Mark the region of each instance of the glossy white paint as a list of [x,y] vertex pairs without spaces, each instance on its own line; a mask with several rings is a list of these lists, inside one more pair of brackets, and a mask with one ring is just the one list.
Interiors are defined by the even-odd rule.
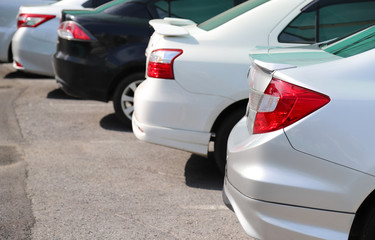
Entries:
[[[145,54],[148,58],[153,50],[166,48],[173,49],[182,49],[183,53],[175,59],[174,66],[175,80],[158,79],[157,84],[159,88],[155,88],[155,79],[146,76],[146,79],[136,91],[134,100],[135,110],[133,125],[133,131],[138,138],[145,141],[177,148],[197,153],[197,149],[185,143],[184,133],[190,141],[199,140],[202,133],[210,136],[213,125],[220,114],[228,107],[237,102],[248,98],[248,88],[246,76],[250,62],[248,55],[249,50],[258,45],[267,45],[270,36],[276,38],[277,34],[271,35],[276,26],[286,26],[289,22],[282,20],[292,13],[297,15],[302,7],[312,0],[278,0],[268,2],[229,21],[219,27],[209,31],[203,30],[190,22],[173,25],[173,21],[168,20],[152,20],[150,24],[155,26],[156,31],[152,36]],[[199,154],[206,156],[210,138],[206,138],[204,142],[200,142]],[[178,96],[174,89],[167,90],[172,81],[178,88]],[[180,136],[172,141],[165,136],[173,135]],[[178,36],[167,37],[173,34],[176,30]],[[143,130],[142,134],[138,131],[139,127]],[[160,87],[165,91],[159,91]],[[161,129],[167,133],[161,133]],[[279,47],[285,45],[280,43]],[[187,99],[181,102],[180,99]],[[268,14],[272,12],[272,17]]]

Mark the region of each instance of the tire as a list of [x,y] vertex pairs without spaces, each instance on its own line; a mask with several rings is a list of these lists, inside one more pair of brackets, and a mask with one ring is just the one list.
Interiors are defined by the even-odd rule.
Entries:
[[241,118],[245,115],[246,109],[246,107],[243,107],[236,109],[229,114],[222,122],[215,133],[214,146],[213,158],[214,158],[216,165],[220,172],[223,174],[225,173],[226,160],[227,154],[227,146],[228,138],[230,133],[233,128]]
[[139,85],[145,78],[144,73],[136,73],[131,75],[124,78],[118,85],[115,90],[113,97],[113,104],[116,116],[120,121],[128,127],[131,128],[131,124],[132,116],[134,109],[134,94],[136,89]]
[[375,238],[375,208],[373,207],[369,213],[360,235],[360,240],[374,240]]

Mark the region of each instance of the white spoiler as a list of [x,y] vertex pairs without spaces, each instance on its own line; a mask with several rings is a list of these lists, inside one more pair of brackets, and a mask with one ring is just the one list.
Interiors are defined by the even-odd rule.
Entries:
[[295,65],[287,64],[273,63],[265,62],[258,60],[254,60],[254,64],[256,65],[264,71],[269,73],[275,71],[275,70],[279,70],[291,68],[296,68],[296,66]]
[[192,25],[196,25],[196,23],[188,19],[172,18],[165,18],[163,19],[154,19],[149,21],[149,24],[154,28],[155,32],[156,32],[162,35],[169,36],[182,36],[189,35],[189,32],[183,27],[185,26]]

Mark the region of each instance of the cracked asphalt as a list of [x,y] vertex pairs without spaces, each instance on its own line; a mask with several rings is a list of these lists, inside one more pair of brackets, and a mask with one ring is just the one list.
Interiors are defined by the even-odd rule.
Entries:
[[221,239],[248,239],[234,214],[223,205],[221,194],[223,180],[212,162],[204,158],[181,151],[138,141],[129,129],[121,125],[114,115],[112,103],[106,103],[75,99],[66,95],[58,88],[54,79],[15,71],[10,64],[0,64],[0,235],[0,239],[51,239],[55,240],[76,239]]

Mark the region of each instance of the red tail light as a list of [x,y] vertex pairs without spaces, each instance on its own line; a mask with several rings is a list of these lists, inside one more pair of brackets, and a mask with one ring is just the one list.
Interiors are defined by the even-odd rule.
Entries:
[[17,28],[24,27],[36,27],[45,22],[56,17],[55,15],[34,14],[33,14],[19,14],[17,20]]
[[76,23],[71,21],[67,21],[62,23],[61,23],[58,29],[58,33],[59,37],[70,40],[85,40],[83,41],[93,40],[83,29],[83,28]]
[[328,96],[299,86],[288,83],[278,79],[273,78],[264,93],[265,94],[253,92],[251,92],[249,105],[250,107],[250,111],[256,112],[253,128],[253,134],[264,133],[278,130],[288,126],[303,118],[327,104],[331,100]]
[[173,66],[174,60],[183,53],[183,51],[179,49],[159,49],[153,51],[149,59],[147,70],[147,74],[149,77],[158,78],[170,79],[174,79]]
[[15,66],[19,68],[23,68],[23,65],[17,61],[14,60],[14,62]]

